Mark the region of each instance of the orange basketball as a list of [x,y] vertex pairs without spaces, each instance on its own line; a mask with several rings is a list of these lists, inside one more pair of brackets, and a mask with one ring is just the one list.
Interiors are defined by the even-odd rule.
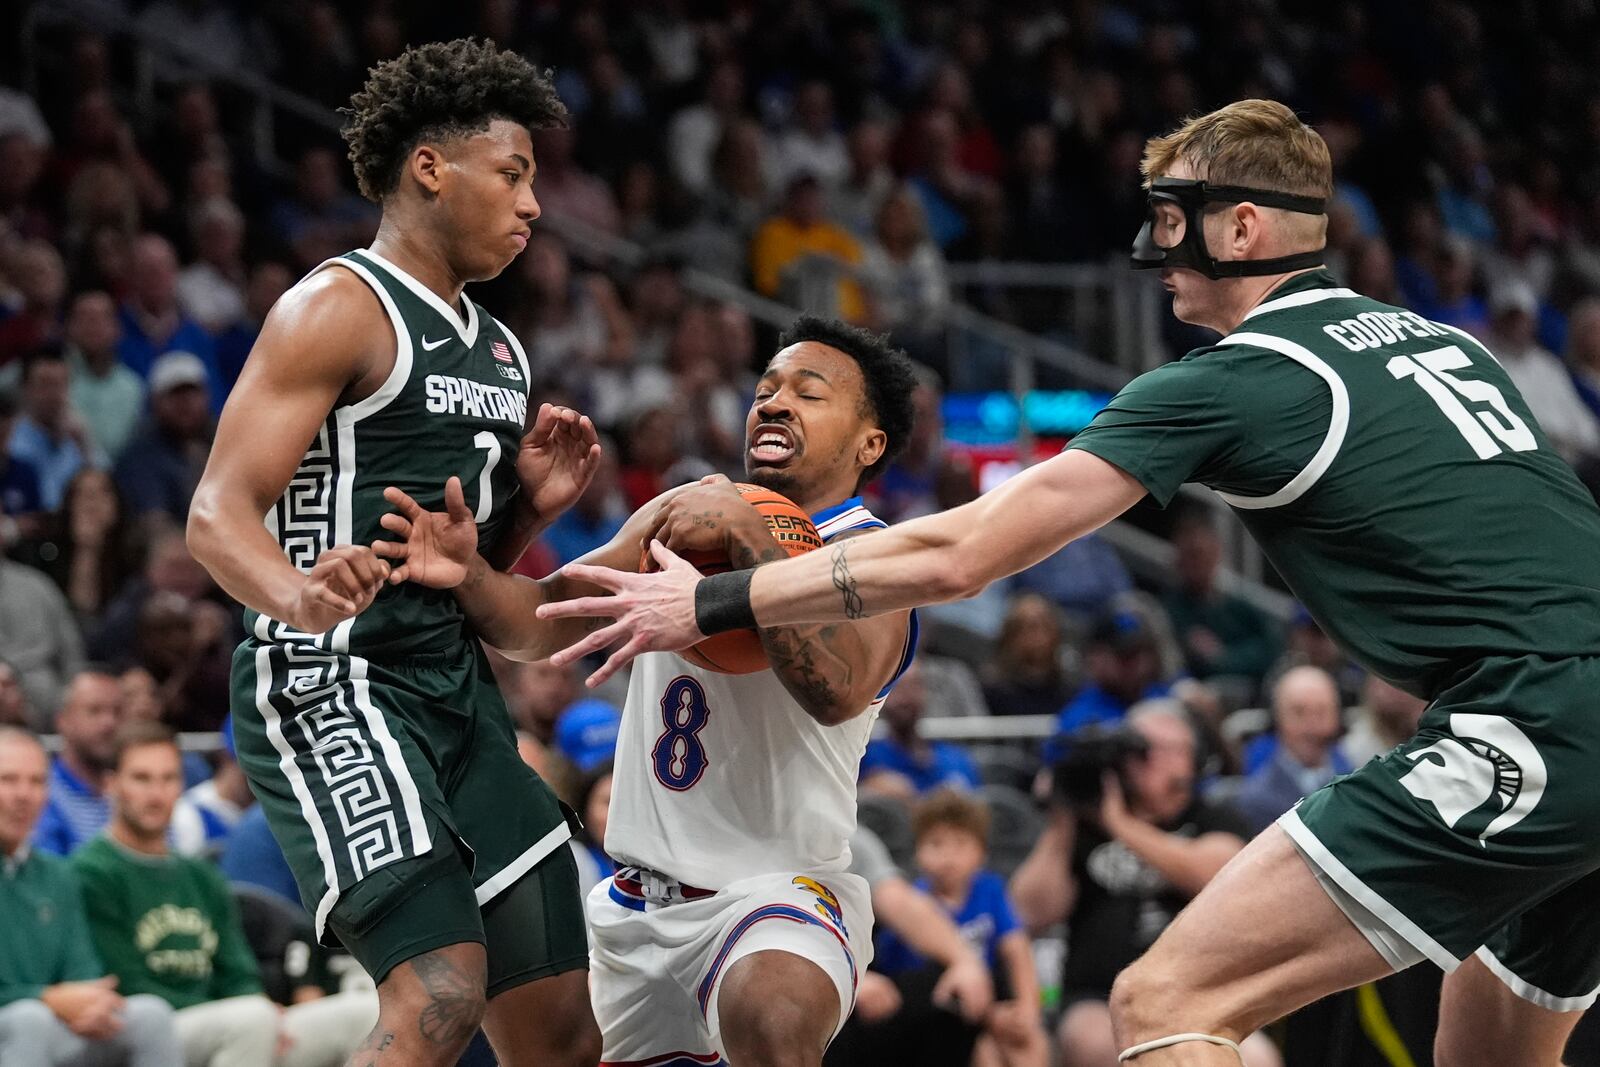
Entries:
[[[762,514],[774,539],[793,557],[822,547],[822,541],[809,517],[796,505],[783,495],[763,487],[745,483],[736,483],[736,490]],[[751,628],[713,635],[679,654],[696,665],[712,671],[728,674],[746,674],[768,669],[769,664],[758,633]],[[685,552],[680,555],[707,576],[732,570],[730,559],[722,552]],[[655,569],[647,551],[641,561],[641,570]]]

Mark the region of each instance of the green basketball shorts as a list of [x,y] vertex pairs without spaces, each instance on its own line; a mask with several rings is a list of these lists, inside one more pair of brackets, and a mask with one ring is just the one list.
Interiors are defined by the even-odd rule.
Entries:
[[1522,998],[1553,1011],[1583,1010],[1596,1000],[1600,977],[1600,793],[1600,660],[1527,657],[1489,659],[1438,695],[1413,739],[1306,798],[1279,821],[1334,898],[1386,959],[1398,967],[1427,958],[1449,971],[1474,954]]
[[[381,662],[301,644],[261,642],[251,637],[238,646],[232,665],[232,705],[237,756],[291,869],[320,940],[335,935],[364,965],[384,970],[420,951],[463,940],[485,941],[481,911],[558,851],[565,853],[572,825],[553,791],[521,760],[504,703],[477,642]],[[409,900],[427,901],[428,930],[406,921],[384,922]],[[574,879],[553,882],[571,897],[570,919],[582,943],[582,906]],[[507,973],[534,973],[558,960],[503,959]],[[569,946],[546,940],[567,956]]]

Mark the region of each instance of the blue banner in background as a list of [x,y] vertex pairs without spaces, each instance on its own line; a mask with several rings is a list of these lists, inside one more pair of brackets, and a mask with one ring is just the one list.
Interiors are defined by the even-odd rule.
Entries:
[[1110,393],[1076,390],[1054,391],[1035,390],[1026,394],[1021,409],[1013,394],[1004,392],[954,394],[944,397],[942,408],[946,440],[973,445],[1010,444],[1017,439],[1024,410],[1030,431],[1038,437],[1070,437],[1086,427],[1111,398]]

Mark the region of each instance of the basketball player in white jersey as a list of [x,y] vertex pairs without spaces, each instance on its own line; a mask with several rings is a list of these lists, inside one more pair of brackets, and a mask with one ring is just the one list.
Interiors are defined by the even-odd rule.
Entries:
[[[872,916],[866,883],[846,870],[856,817],[856,777],[877,709],[915,650],[916,617],[902,611],[860,621],[760,631],[772,669],[740,677],[713,673],[669,652],[640,658],[632,673],[618,750],[605,849],[622,868],[589,895],[592,999],[604,1037],[603,1064],[632,1067],[815,1064],[852,1009],[857,981],[870,960]],[[856,495],[902,448],[912,424],[910,361],[879,337],[839,323],[804,316],[783,337],[759,384],[747,421],[747,479],[788,496],[812,517],[824,542],[865,535],[882,526]],[[542,659],[587,632],[588,622],[538,620],[537,605],[595,593],[595,588],[556,575],[539,582],[493,571],[477,554],[471,514],[454,479],[446,492],[449,513],[426,513],[396,489],[386,527],[406,540],[373,546],[396,564],[393,579],[453,588],[476,633],[514,659]],[[635,569],[645,546],[657,539],[673,550],[725,550],[737,569],[784,556],[759,513],[721,476],[666,493],[637,512],[612,541],[584,562]]]

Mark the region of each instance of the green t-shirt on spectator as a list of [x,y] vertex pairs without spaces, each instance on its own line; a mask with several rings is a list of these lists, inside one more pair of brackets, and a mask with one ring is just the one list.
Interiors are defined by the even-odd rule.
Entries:
[[19,856],[0,857],[0,1008],[18,1000],[38,998],[44,989],[57,983],[94,980],[108,973],[96,955],[76,878],[67,860],[31,849]]
[[224,998],[263,992],[254,955],[246,941],[234,899],[221,874],[203,860],[178,855],[152,856],[132,851],[102,835],[82,847],[71,859],[80,877],[92,940],[109,973],[119,977],[118,991],[124,995],[146,993],[160,996],[178,1009]]

